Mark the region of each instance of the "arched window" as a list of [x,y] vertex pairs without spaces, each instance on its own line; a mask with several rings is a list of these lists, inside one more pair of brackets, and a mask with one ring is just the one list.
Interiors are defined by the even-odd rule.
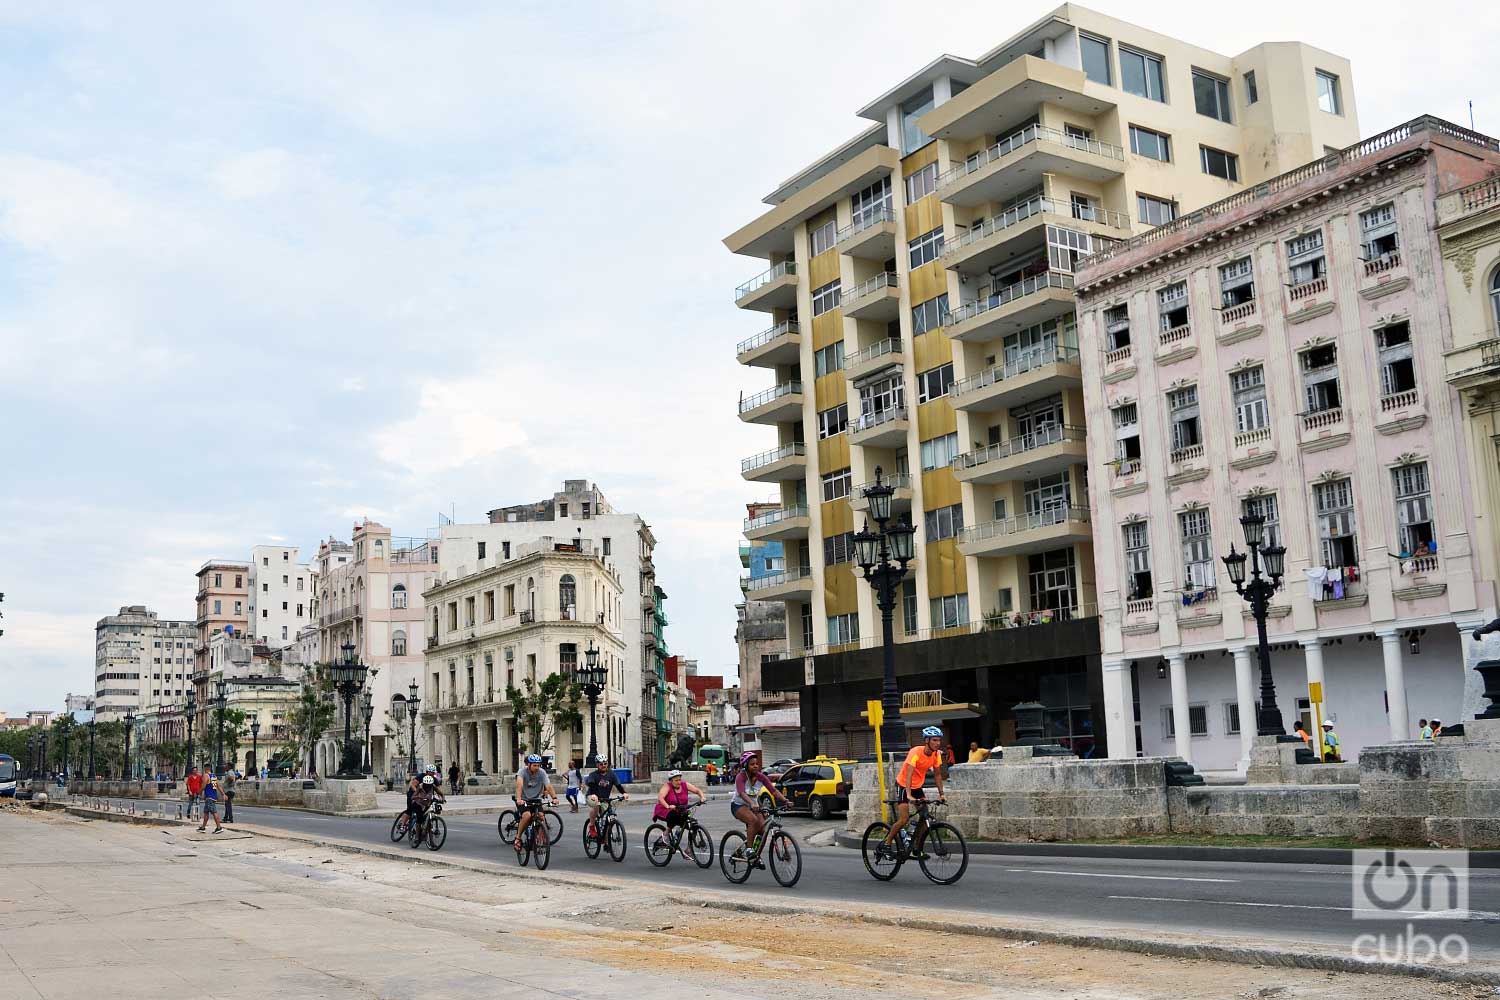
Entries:
[[527,610],[534,615],[535,611],[535,583],[534,578],[528,578],[526,582],[527,600],[526,604]]
[[564,574],[559,581],[559,604],[561,613],[564,620],[573,620],[576,616],[576,605],[577,599],[575,578],[570,574]]
[[393,587],[392,594],[392,609],[405,609],[407,606],[407,594],[406,589],[403,584],[398,583]]
[[397,629],[393,632],[392,639],[392,655],[397,656],[403,656],[407,655],[407,637],[404,630]]
[[1492,319],[1495,325],[1496,333],[1500,337],[1500,266],[1493,272],[1490,284],[1490,298],[1492,310]]

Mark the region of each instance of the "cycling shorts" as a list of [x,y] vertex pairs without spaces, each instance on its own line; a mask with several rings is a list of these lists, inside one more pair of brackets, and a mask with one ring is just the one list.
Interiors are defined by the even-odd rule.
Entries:
[[897,785],[897,792],[896,799],[897,803],[920,800],[925,800],[925,792],[923,788],[907,789],[905,786]]

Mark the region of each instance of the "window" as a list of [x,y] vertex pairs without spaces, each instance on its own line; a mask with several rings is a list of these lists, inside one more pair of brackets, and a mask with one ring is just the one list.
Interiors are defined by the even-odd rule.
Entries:
[[296,590],[301,593],[304,589],[304,578],[298,576],[296,583]]
[[[830,645],[835,645],[859,641],[859,625],[857,612],[827,617],[827,624],[828,641]],[[810,641],[806,644],[811,645]]]
[[822,495],[824,503],[844,498],[849,496],[852,488],[852,476],[850,467],[822,475]]
[[1028,586],[1032,611],[1062,610],[1070,614],[1077,609],[1076,575],[1073,549],[1068,547],[1029,555],[1028,561]]
[[1215,586],[1215,557],[1212,545],[1210,517],[1208,510],[1200,509],[1178,513],[1185,572],[1184,579],[1186,584],[1193,589],[1207,589]]
[[393,632],[392,639],[392,655],[397,656],[403,656],[407,655],[407,639],[405,631],[398,629]]
[[1500,333],[1500,268],[1497,268],[1492,276],[1490,286],[1490,295],[1492,310],[1492,318],[1496,331]]
[[1167,393],[1172,432],[1172,448],[1173,452],[1202,443],[1199,421],[1199,407],[1196,386],[1189,386],[1184,388]]
[[[237,615],[243,613],[243,603],[238,600],[234,602],[234,613]],[[216,612],[218,603],[216,602]]]
[[262,583],[262,593],[269,593],[269,583]]
[[841,299],[840,279],[835,280],[814,290],[812,294],[812,311],[814,316],[820,315],[838,307]]
[[911,205],[934,192],[938,173],[937,163],[934,162],[920,168],[905,178],[906,196],[906,204]]
[[213,609],[215,614],[221,614],[221,601],[217,599],[213,603]]
[[920,443],[921,470],[926,471],[948,466],[958,453],[958,441],[956,432],[927,440]]
[[511,543],[505,540],[502,544],[502,559],[507,560],[510,558],[510,547]]
[[820,377],[839,371],[843,369],[845,356],[844,344],[842,339],[822,349],[815,351],[815,376]]
[[1399,237],[1395,214],[1395,207],[1393,203],[1388,203],[1360,213],[1360,220],[1363,244],[1363,256],[1368,261],[1378,260],[1390,257],[1399,249]]
[[464,599],[464,626],[470,626],[474,625],[476,620],[475,610],[476,600],[472,595]]
[[214,587],[222,587],[222,574],[218,573],[214,573]]
[[1323,345],[1301,352],[1301,363],[1305,398],[1308,413],[1317,413],[1338,409],[1341,405],[1341,395],[1339,386],[1336,348],[1332,345]]
[[477,553],[476,555],[477,559],[483,560],[486,556],[486,542],[482,541],[477,541]]
[[948,395],[954,379],[954,370],[951,362],[917,374],[917,394],[920,404]]
[[909,242],[909,253],[910,267],[913,269],[935,260],[941,255],[944,245],[944,234],[941,226],[924,234]]
[[407,608],[407,594],[406,589],[403,584],[397,584],[393,587],[392,594],[392,608],[397,609],[402,609]]
[[836,406],[818,413],[818,433],[819,439],[824,439],[843,432],[847,429],[848,417],[847,403],[842,403]]
[[1236,433],[1259,430],[1268,426],[1268,413],[1263,366],[1256,366],[1230,373],[1230,382],[1236,417]]
[[1198,113],[1227,123],[1231,121],[1229,86],[1227,81],[1195,69],[1192,73],[1195,106]]
[[1286,245],[1291,285],[1296,286],[1322,278],[1326,272],[1326,261],[1322,230],[1318,229],[1288,241]]
[[1022,484],[1025,515],[1043,524],[1061,523],[1065,518],[1070,502],[1070,485],[1068,471],[1064,471],[1032,480],[1024,480]]
[[1152,581],[1148,525],[1144,520],[1122,525],[1122,538],[1127,588],[1127,600],[1143,600],[1151,597],[1154,592]]
[[602,540],[602,552],[604,556],[610,556],[612,547],[611,538],[605,535]]
[[904,380],[899,372],[859,387],[861,416],[867,419],[881,416],[904,408]]
[[919,335],[938,328],[942,325],[948,312],[948,297],[945,293],[913,307],[912,314],[913,335]]
[[852,561],[856,555],[853,532],[845,532],[838,535],[823,538],[825,565],[830,566]]
[[1260,515],[1264,520],[1264,546],[1269,547],[1281,544],[1279,524],[1279,505],[1277,495],[1273,493],[1267,493],[1244,498],[1242,502],[1242,515]]
[[1248,256],[1223,265],[1219,269],[1222,308],[1228,309],[1254,300],[1254,283],[1252,259]]
[[1314,485],[1314,499],[1324,563],[1325,567],[1334,568],[1358,565],[1356,529],[1351,480],[1344,478]]
[[924,513],[924,540],[930,542],[954,537],[963,529],[962,506],[958,504],[940,508]]
[[1258,102],[1258,93],[1256,81],[1256,76],[1254,71],[1248,71],[1243,76],[1247,105],[1252,105]]
[[856,226],[866,223],[890,211],[892,206],[890,177],[886,176],[851,196],[852,224]]
[[1315,74],[1319,108],[1324,112],[1337,115],[1342,115],[1342,105],[1339,86],[1339,78],[1335,75],[1318,69]]
[[1140,126],[1129,125],[1129,134],[1131,151],[1136,154],[1164,162],[1170,162],[1170,138],[1166,135]]
[[924,133],[917,124],[918,119],[934,108],[934,96],[930,86],[927,90],[903,103],[901,107],[903,154],[909,154],[930,142],[931,138]]
[[1162,63],[1161,58],[1120,45],[1118,50],[1121,76],[1121,86],[1126,92],[1157,101],[1165,102]]
[[825,223],[811,230],[809,235],[810,239],[810,255],[815,257],[833,248],[836,241],[836,221],[831,219]]
[[509,584],[504,587],[504,612],[507,617],[514,615],[516,610],[515,601],[515,584]]
[[917,595],[914,581],[907,579],[902,582],[902,622],[905,633],[910,634],[914,633],[918,630],[917,609]]
[[1401,556],[1431,551],[1435,537],[1427,463],[1413,463],[1395,468],[1392,472],[1397,517],[1398,541]]
[[1096,242],[1102,246],[1105,241],[1071,229],[1048,225],[1046,231],[1050,268],[1072,272],[1080,259],[1094,251]]
[[284,613],[289,610],[288,606],[288,602],[282,602],[282,609]]
[[1070,213],[1072,218],[1084,221],[1100,221],[1097,201],[1092,196],[1075,192],[1070,192]]
[[1115,459],[1122,464],[1128,463],[1138,466],[1141,455],[1141,448],[1138,418],[1138,408],[1136,403],[1127,403],[1112,407],[1111,412],[1115,430]]
[[[1207,711],[1207,704],[1189,704],[1190,736],[1208,736]],[[1172,705],[1163,706],[1163,713],[1165,734],[1166,738],[1175,738],[1175,728]]]
[[1122,303],[1104,310],[1103,314],[1106,336],[1106,350],[1113,351],[1131,345],[1128,304]]
[[1158,291],[1159,318],[1161,331],[1175,330],[1188,324],[1188,297],[1186,280],[1172,284]]
[[1200,146],[1200,156],[1201,166],[1204,173],[1231,181],[1238,182],[1238,175],[1237,156],[1233,154],[1205,146]]
[[1409,323],[1404,321],[1375,330],[1381,372],[1382,396],[1388,396],[1416,389],[1414,365]]
[[1083,68],[1088,80],[1109,86],[1112,82],[1110,66],[1109,41],[1079,32],[1079,39]]
[[967,593],[932,598],[930,602],[932,628],[952,628],[969,623]]
[[568,505],[565,501],[559,504],[559,516],[565,518],[568,516]]
[[801,605],[800,618],[803,647],[810,650],[813,645],[813,633],[812,613],[810,605]]
[[304,604],[298,603],[296,607],[296,614],[299,618],[303,616],[304,612]]
[[495,620],[495,592],[491,590],[485,592],[483,596],[483,603],[484,621],[491,622]]
[[1175,201],[1160,199],[1152,196],[1137,193],[1138,222],[1156,226],[1163,225],[1175,219],[1177,208]]

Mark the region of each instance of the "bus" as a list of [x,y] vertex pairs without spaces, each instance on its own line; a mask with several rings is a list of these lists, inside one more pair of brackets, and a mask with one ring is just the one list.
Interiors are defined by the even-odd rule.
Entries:
[[5,754],[0,754],[0,797],[14,797],[16,793],[18,768],[15,758]]
[[707,764],[712,763],[717,770],[717,774],[720,779],[725,775],[727,766],[729,762],[727,749],[721,745],[705,744],[696,750],[695,759],[698,769],[706,769]]

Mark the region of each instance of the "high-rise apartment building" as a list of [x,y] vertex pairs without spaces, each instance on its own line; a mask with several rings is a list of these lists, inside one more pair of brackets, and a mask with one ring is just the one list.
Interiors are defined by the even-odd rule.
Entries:
[[157,613],[141,605],[121,607],[119,614],[103,617],[96,625],[96,685],[93,704],[98,721],[119,720],[128,711],[138,714],[146,709],[179,702],[185,699],[193,670],[197,631],[194,622],[161,620]]
[[298,561],[298,548],[293,546],[260,545],[253,547],[249,570],[249,630],[256,640],[273,648],[281,648],[294,643],[299,629],[315,620],[316,586],[315,574],[311,566]]
[[881,472],[897,490],[893,509],[919,529],[918,550],[894,613],[901,685],[942,706],[955,744],[1004,737],[1013,703],[1041,700],[1054,738],[1087,753],[1103,727],[1080,346],[1074,317],[1073,268],[1082,257],[1358,139],[1349,62],[1300,43],[1265,43],[1234,56],[1221,55],[1069,3],[975,59],[941,56],[859,110],[873,125],[786,181],[765,199],[772,208],[725,240],[731,251],[765,259],[771,267],[734,293],[739,308],[768,315],[770,327],[737,347],[741,364],[770,371],[771,386],[740,398],[740,418],[775,429],[774,447],[741,463],[745,479],[777,486],[786,515],[773,530],[788,552],[785,573],[750,583],[747,598],[785,602],[790,660],[765,672],[801,692],[804,751],[869,752],[871,732],[859,713],[880,688],[879,612],[854,563],[853,533],[865,525],[860,490]]
[[[737,711],[747,723],[766,708],[780,709],[797,704],[796,694],[764,689],[761,683],[761,664],[781,659],[787,651],[787,624],[784,604],[752,599],[748,598],[737,605],[736,643],[738,652],[738,676]],[[748,503],[744,529],[746,540],[739,544],[742,570],[742,590],[748,594],[760,579],[784,573],[786,567],[783,543],[773,537],[787,520],[806,519],[805,506],[788,509],[776,503]]]

